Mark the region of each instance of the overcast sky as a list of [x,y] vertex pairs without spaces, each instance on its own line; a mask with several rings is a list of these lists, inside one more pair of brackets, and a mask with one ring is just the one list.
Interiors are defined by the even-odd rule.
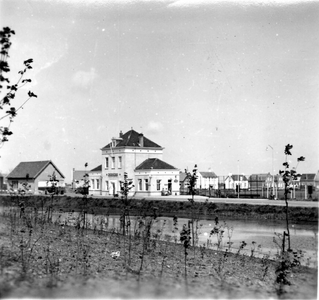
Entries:
[[278,172],[285,158],[283,151],[286,144],[292,144],[293,161],[302,154],[307,160],[297,167],[300,173],[315,173],[319,167],[319,1],[230,1],[170,0],[147,1],[67,0],[46,1],[24,0],[0,0],[1,6],[0,26],[10,26],[16,32],[10,53],[11,79],[16,80],[24,59],[34,58],[33,70],[28,75],[33,81],[26,90],[19,90],[17,102],[25,100],[28,88],[38,95],[22,109],[10,128],[14,133],[0,151],[0,171],[8,172],[21,161],[52,160],[70,182],[72,168],[83,169],[87,161],[91,170],[102,163],[101,150],[121,129],[124,133],[132,128],[165,148],[163,160],[182,170],[198,165],[200,171],[213,170],[218,176],[237,172],[247,174],[272,172],[272,153],[274,172]]

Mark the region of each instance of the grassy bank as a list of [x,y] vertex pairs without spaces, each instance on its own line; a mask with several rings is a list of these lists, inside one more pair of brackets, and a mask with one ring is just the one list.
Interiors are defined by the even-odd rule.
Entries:
[[[154,217],[141,217],[139,225],[133,235],[124,236],[117,230],[102,231],[102,224],[93,230],[85,228],[85,219],[78,218],[76,226],[67,226],[58,222],[49,222],[48,211],[43,214],[30,205],[23,211],[8,207],[4,210],[0,220],[1,245],[0,250],[0,297],[57,298],[142,298],[189,298],[232,299],[238,298],[265,299],[314,299],[317,294],[317,269],[299,265],[289,268],[287,277],[290,285],[279,286],[276,282],[281,261],[269,259],[268,255],[258,259],[252,249],[250,255],[243,255],[242,250],[251,245],[243,245],[237,249],[231,247],[226,251],[222,251],[217,244],[209,248],[203,246],[186,248],[171,237],[166,236],[151,226]],[[143,215],[149,208],[139,204],[146,209],[141,211]],[[176,232],[177,241],[180,237],[180,232]],[[64,199],[58,198],[54,205]]]
[[[48,196],[35,196],[21,197],[15,196],[11,197],[5,196],[0,196],[0,203],[7,206],[11,203],[17,203],[22,200],[26,206],[35,206],[39,208],[43,207],[45,208],[52,205],[54,211],[79,211],[86,210],[87,213],[108,215],[119,214],[123,211],[123,202],[118,198],[109,199],[97,198],[89,198],[86,200],[82,197],[55,196],[53,200]],[[260,219],[281,220],[285,219],[284,206],[237,204],[195,202],[194,207],[195,215],[201,219],[213,219],[217,216],[224,219],[245,219],[256,220]],[[172,217],[174,216],[186,218],[191,217],[191,204],[187,201],[144,200],[140,199],[132,199],[130,203],[130,215],[151,215],[155,207],[159,216]],[[318,208],[300,207],[289,207],[289,217],[290,221],[296,223],[301,222],[311,222],[318,223]]]

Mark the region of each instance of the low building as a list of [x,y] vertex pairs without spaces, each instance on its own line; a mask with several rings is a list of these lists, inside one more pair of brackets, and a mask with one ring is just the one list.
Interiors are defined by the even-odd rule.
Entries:
[[311,186],[315,189],[319,189],[319,171],[316,173],[310,173],[302,174],[300,178],[300,185],[303,189],[306,186]]
[[243,190],[248,190],[249,186],[249,182],[245,175],[241,174],[229,174],[231,175],[227,176],[224,183],[225,183],[225,189],[232,189],[236,190],[237,186],[238,186]]
[[180,195],[179,186],[179,170],[171,165],[157,158],[150,158],[141,163],[134,171],[135,181],[135,195],[140,196],[148,196],[171,195]]
[[0,191],[3,191],[7,190],[7,175],[9,174],[6,174],[0,173]]
[[85,174],[86,174],[89,172],[85,170],[75,170],[75,168],[72,169],[72,174],[71,187],[73,190],[81,186],[83,186],[85,178]]
[[65,177],[55,165],[52,161],[49,160],[45,161],[41,161],[21,162],[11,171],[7,177],[7,180],[10,188],[16,191],[23,188],[23,184],[27,183],[30,192],[36,193],[42,190],[46,190],[50,185],[49,181],[51,176],[55,174],[57,181],[58,179],[57,186],[63,188],[65,187]]
[[218,188],[218,177],[214,172],[210,171],[206,172],[204,171],[200,171],[198,172],[197,173],[197,177],[198,176],[196,184],[196,188],[203,189],[213,189],[217,190]]
[[262,173],[258,174],[253,174],[249,176],[249,187],[251,191],[257,191],[261,190],[265,187],[266,181],[267,179],[270,174],[268,173]]
[[305,198],[311,197],[314,192],[319,189],[319,171],[316,173],[312,173],[302,174],[300,178],[300,189],[304,190],[305,192]]

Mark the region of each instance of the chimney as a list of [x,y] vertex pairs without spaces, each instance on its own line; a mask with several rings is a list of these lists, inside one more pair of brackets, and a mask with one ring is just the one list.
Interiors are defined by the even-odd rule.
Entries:
[[142,133],[141,132],[138,136],[139,139],[139,143],[140,147],[144,147],[144,137]]
[[120,131],[119,136],[121,139],[123,135],[122,131]]

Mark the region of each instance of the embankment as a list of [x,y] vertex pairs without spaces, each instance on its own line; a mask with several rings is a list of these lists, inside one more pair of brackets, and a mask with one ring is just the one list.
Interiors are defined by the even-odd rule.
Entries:
[[[50,196],[4,196],[0,195],[0,203],[5,206],[17,205],[23,201],[25,207],[36,207],[39,209],[45,209],[51,205],[54,211],[80,211],[84,210],[88,213],[109,215],[120,214],[123,210],[123,203],[121,199],[117,198],[110,199],[96,198],[71,197],[67,196],[55,196],[52,200]],[[212,203],[195,202],[193,208],[196,217],[203,219],[215,219],[215,217],[229,219],[254,219],[285,220],[285,206],[260,205],[240,204]],[[172,217],[174,216],[187,218],[191,216],[192,207],[190,201],[177,201],[130,199],[129,211],[131,215],[151,215],[155,213],[158,216]],[[318,223],[318,208],[300,207],[289,207],[289,220],[298,223],[311,222]]]

